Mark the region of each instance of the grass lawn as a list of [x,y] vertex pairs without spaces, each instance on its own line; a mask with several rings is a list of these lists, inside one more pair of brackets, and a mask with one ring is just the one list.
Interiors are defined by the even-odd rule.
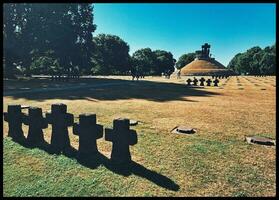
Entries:
[[[144,122],[131,128],[137,131],[138,137],[138,144],[130,147],[133,163],[131,167],[126,169],[117,169],[109,164],[112,143],[98,139],[98,148],[101,154],[97,164],[89,158],[87,163],[80,163],[74,158],[64,155],[52,155],[41,149],[36,148],[30,149],[14,142],[7,138],[8,124],[3,121],[4,148],[3,169],[4,167],[3,182],[4,196],[275,196],[276,185],[275,180],[275,173],[276,147],[247,144],[244,140],[246,135],[255,135],[275,138],[276,129],[275,77],[258,77],[240,76],[221,80],[220,87],[189,88],[184,85],[185,79],[165,79],[161,77],[148,77],[143,81],[132,81],[127,77],[97,77],[91,80],[90,84],[108,83],[118,81],[124,84],[107,87],[98,87],[66,91],[54,91],[43,93],[35,93],[17,94],[3,97],[4,112],[9,104],[20,104],[41,107],[44,112],[50,110],[51,103],[65,103],[68,107],[68,111],[76,116],[83,113],[97,113],[97,122],[105,127],[112,127],[113,118],[124,117]],[[52,88],[54,83],[50,83],[46,80],[37,80],[36,84],[28,79],[24,83],[18,82],[4,81],[4,91],[19,90],[23,87],[36,88],[45,85]],[[191,135],[179,135],[171,133],[172,128],[178,125],[183,125],[196,128],[198,133]],[[68,128],[73,148],[78,149],[78,136],[73,135],[72,128]],[[49,144],[51,133],[51,126],[44,130],[45,139]],[[27,126],[23,125],[23,129],[26,135],[28,130]]]

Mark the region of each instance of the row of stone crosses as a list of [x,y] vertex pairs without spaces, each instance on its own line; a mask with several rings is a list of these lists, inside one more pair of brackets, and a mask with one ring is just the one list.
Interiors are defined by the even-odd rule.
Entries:
[[[70,113],[67,113],[67,105],[63,104],[51,104],[51,112],[46,112],[45,117],[43,117],[42,109],[37,107],[28,107],[28,114],[22,113],[22,109],[21,105],[8,105],[8,110],[4,114],[4,120],[8,123],[9,127],[8,136],[12,138],[13,140],[18,142],[23,141],[32,146],[40,145],[44,142],[43,129],[47,128],[50,123],[52,126],[52,130],[50,146],[55,153],[63,153],[71,146],[68,131],[68,127],[73,126],[73,134],[78,135],[79,137],[79,143],[78,154],[81,158],[98,154],[96,140],[103,137],[103,126],[96,123],[96,114],[83,114],[79,115],[79,123],[74,123],[74,115]],[[123,164],[131,162],[131,156],[129,146],[137,144],[137,134],[135,130],[130,130],[130,119],[120,118],[113,121],[113,129],[105,128],[105,135],[104,139],[113,143],[111,155],[111,160],[117,164]],[[29,126],[28,135],[25,139],[22,128],[22,123]]]
[[193,81],[193,85],[192,83],[193,86],[197,86],[198,81],[200,81],[200,86],[204,86],[204,82],[206,82],[206,86],[210,86],[213,81],[214,85],[214,86],[218,86],[219,80],[217,78],[221,79],[222,77],[222,79],[225,78],[227,79],[229,77],[228,75],[224,76],[220,76],[222,75],[218,76],[213,76],[212,77],[213,80],[214,78],[215,77],[215,80],[212,81],[211,79],[207,79],[207,81],[205,78],[201,77],[199,80],[194,77],[193,80],[189,78],[186,81],[187,84],[185,85],[190,86]]

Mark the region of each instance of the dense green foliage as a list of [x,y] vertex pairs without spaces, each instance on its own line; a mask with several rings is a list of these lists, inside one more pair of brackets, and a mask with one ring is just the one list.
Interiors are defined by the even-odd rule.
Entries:
[[193,53],[187,53],[189,54],[184,54],[181,56],[179,58],[175,66],[176,66],[177,69],[180,69],[191,62],[195,59],[195,55],[197,54]]
[[[93,38],[93,33],[96,29],[96,25],[93,24],[93,8],[92,4],[86,3],[61,3],[57,4],[15,3],[4,4],[3,15],[4,18],[3,23],[4,77],[13,78],[16,74],[21,73],[27,76],[32,74],[65,75],[71,76],[92,74],[113,75],[127,74],[154,75],[169,74],[174,71],[174,65],[180,69],[195,59],[195,53],[184,54],[176,61],[171,53],[163,50],[157,50],[153,51],[149,48],[138,49],[131,57],[129,54],[129,45],[118,36],[105,34],[101,34]],[[275,74],[276,62],[276,48],[274,44],[273,46],[262,49],[259,47],[253,47],[246,52],[237,54],[231,61],[227,67],[238,73],[251,74]]]
[[94,54],[92,58],[93,66],[95,66],[92,70],[93,74],[101,74],[105,75],[114,74],[123,74],[128,71],[130,70],[130,63],[129,46],[127,43],[117,36],[113,35],[99,34],[98,36],[94,37],[93,42],[94,42],[95,50]]
[[232,69],[234,71],[239,74],[247,74],[256,75],[260,74],[267,75],[275,75],[276,71],[276,48],[275,43],[273,46],[262,49],[259,47],[254,47],[250,49],[243,53],[239,53],[235,55],[228,65],[228,68]]
[[[92,35],[96,27],[93,23],[93,6],[90,4],[38,4],[23,3],[19,4],[4,4],[4,21],[3,25],[5,66],[4,71],[7,77],[13,76],[15,72],[16,66],[21,65],[21,70],[27,75],[35,73],[44,73],[48,71],[44,67],[53,68],[58,67],[54,70],[60,73],[72,74],[70,73],[78,67],[80,71],[90,71],[90,64],[93,46]],[[50,56],[48,52],[52,52]]]
[[132,57],[129,54],[129,45],[118,36],[105,34],[100,34],[93,38],[93,33],[97,27],[93,23],[93,6],[87,3],[73,4],[42,4],[23,3],[19,4],[4,4],[4,22],[3,26],[4,42],[4,73],[6,77],[12,77],[19,72],[28,76],[34,74],[63,75],[98,74],[106,75],[113,74],[129,74],[134,72],[147,75],[159,75],[162,73],[171,73],[174,69],[175,60],[170,52],[159,50],[153,51],[149,48],[137,50]]
[[174,68],[175,60],[170,52],[165,51],[161,50],[157,50],[153,51],[149,48],[145,48],[137,50],[133,53],[132,58],[132,73],[147,75],[160,75],[163,73],[168,73],[168,74],[174,71]]

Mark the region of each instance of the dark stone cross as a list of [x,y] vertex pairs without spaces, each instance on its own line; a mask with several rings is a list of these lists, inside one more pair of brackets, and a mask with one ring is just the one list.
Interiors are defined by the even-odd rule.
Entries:
[[12,138],[15,141],[19,142],[23,142],[25,139],[22,128],[22,124],[25,116],[25,114],[21,112],[21,105],[8,105],[8,112],[4,112],[4,121],[8,122],[9,126],[8,136]]
[[44,138],[42,129],[44,129],[48,127],[48,124],[46,120],[43,116],[42,113],[42,109],[37,107],[30,107],[28,110],[28,116],[25,116],[24,123],[24,124],[29,126],[28,134],[27,139],[27,143],[33,145],[38,145],[43,143],[44,142]]
[[192,81],[189,77],[186,81],[187,82],[187,86],[190,86]]
[[79,156],[83,157],[84,156],[86,157],[92,155],[96,155],[98,152],[96,140],[103,137],[103,126],[98,124],[96,124],[96,114],[83,114],[79,115],[79,124],[74,122],[73,131],[74,134],[79,136],[79,148],[78,152]]
[[216,79],[213,81],[214,85],[214,86],[218,86],[219,81],[220,80]]
[[47,123],[52,125],[52,129],[51,144],[52,147],[55,152],[58,153],[64,152],[71,148],[70,141],[68,133],[68,127],[73,125],[74,121],[74,119],[73,114],[67,113],[67,105],[63,104],[52,104],[51,107],[51,113],[46,113],[46,115]]
[[198,80],[194,77],[193,84],[194,86],[198,86],[197,85]]
[[212,79],[208,79],[206,82],[208,87],[209,86],[210,86],[212,81],[210,80]]
[[200,86],[204,86],[205,79],[203,77],[199,80],[200,82]]
[[113,122],[113,129],[106,128],[105,131],[105,139],[106,141],[110,141],[113,143],[111,156],[111,160],[116,164],[129,164],[131,161],[131,156],[129,148],[130,145],[134,145],[137,144],[137,134],[135,130],[130,130],[129,127],[129,119],[125,119],[119,118],[121,119],[115,119]]
[[204,43],[206,44],[202,45],[202,53],[203,57],[208,58],[209,56],[210,49],[209,51],[210,47],[211,46],[207,43]]

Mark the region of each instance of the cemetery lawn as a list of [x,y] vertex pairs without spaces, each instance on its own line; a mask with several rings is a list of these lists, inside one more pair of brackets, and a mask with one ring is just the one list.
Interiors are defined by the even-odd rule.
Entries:
[[[52,155],[41,149],[35,148],[31,149],[11,141],[7,136],[8,124],[3,121],[3,196],[10,196],[275,196],[276,192],[275,171],[276,147],[249,144],[244,141],[246,135],[254,135],[275,138],[276,134],[276,109],[275,96],[276,92],[275,77],[258,77],[238,76],[220,80],[220,87],[188,88],[184,83],[188,76],[181,79],[165,79],[161,77],[149,77],[139,81],[129,81],[130,77],[97,77],[93,80],[80,80],[79,83],[100,84],[100,87],[38,93],[24,93],[9,95],[5,95],[5,91],[16,91],[23,87],[40,87],[42,80],[32,84],[32,80],[26,80],[25,85],[21,83],[4,81],[3,109],[6,113],[8,104],[20,104],[41,107],[43,112],[48,111],[53,103],[62,103],[67,104],[69,113],[73,113],[75,117],[83,113],[97,113],[97,123],[107,127],[112,127],[112,120],[119,117],[125,117],[142,122],[136,126],[130,126],[138,133],[138,144],[130,147],[132,158],[134,162],[133,166],[128,173],[123,173],[102,163],[94,167],[82,164],[75,159],[65,155]],[[196,134],[189,135],[181,135],[170,133],[176,125],[183,125],[198,129]],[[109,159],[111,153],[112,143],[102,139],[98,139],[98,148],[101,154]],[[72,134],[72,126],[69,130],[72,147],[78,149],[78,136]],[[49,144],[51,133],[51,125],[44,132],[45,139]],[[25,136],[27,135],[28,126],[23,125]],[[102,83],[117,83],[110,86],[103,86]],[[52,84],[45,87],[53,87]]]

